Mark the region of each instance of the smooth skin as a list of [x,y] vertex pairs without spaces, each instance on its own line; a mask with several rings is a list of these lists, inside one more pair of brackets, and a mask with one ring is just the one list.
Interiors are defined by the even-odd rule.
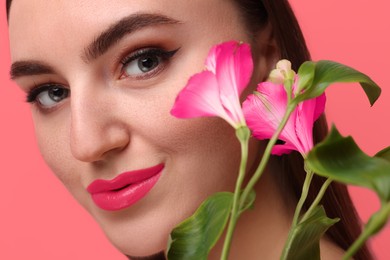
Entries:
[[[262,81],[279,58],[271,36],[271,28],[266,28],[253,38],[248,33],[233,2],[224,0],[169,0],[153,1],[116,0],[109,2],[101,0],[35,0],[14,0],[11,10],[9,23],[11,54],[14,65],[14,79],[26,94],[35,88],[32,102],[32,113],[39,147],[46,162],[75,198],[98,222],[111,242],[124,254],[134,256],[147,256],[163,251],[166,247],[169,234],[176,225],[193,213],[204,199],[217,191],[233,191],[240,158],[240,149],[233,130],[227,123],[217,118],[203,118],[186,120],[174,118],[169,112],[179,91],[184,87],[189,77],[204,68],[204,61],[211,46],[229,40],[236,40],[252,43],[255,69],[248,93],[255,87],[255,83]],[[231,259],[278,259],[291,221],[292,209],[285,204],[277,185],[268,171],[257,187],[257,198],[255,210],[245,214],[239,222],[232,248]],[[150,167],[160,163],[165,163],[165,169],[155,187],[141,200],[131,207],[118,211],[105,211],[95,205],[86,189],[95,179],[112,179],[123,172]],[[132,20],[136,17],[149,17],[144,25],[123,35],[95,53],[91,45],[104,32],[123,19]],[[262,145],[252,139],[250,146],[249,166],[255,165]],[[218,244],[209,259],[218,259],[222,244]],[[147,56],[133,56],[151,48],[160,50]],[[157,19],[150,23],[150,16],[169,17],[169,22]],[[337,250],[327,250],[334,260],[338,255]],[[55,87],[39,88],[54,83]],[[146,60],[140,68],[140,58]],[[161,52],[173,54],[163,56]],[[325,242],[327,248],[334,247]]]

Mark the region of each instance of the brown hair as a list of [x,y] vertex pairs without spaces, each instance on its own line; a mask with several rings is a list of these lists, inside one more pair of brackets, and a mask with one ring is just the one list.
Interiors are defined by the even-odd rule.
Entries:
[[[272,26],[274,36],[280,52],[280,56],[291,61],[295,70],[305,61],[311,58],[299,25],[290,5],[287,0],[234,0],[241,11],[243,19],[251,32],[255,33],[268,23]],[[327,235],[331,240],[341,248],[345,250],[355,241],[361,231],[361,223],[351,200],[349,194],[345,185],[337,183],[332,183],[323,197],[322,203],[328,216],[332,218],[339,217],[341,220],[327,231]],[[278,178],[285,193],[285,197],[292,197],[295,201],[299,198],[305,176],[303,165],[303,160],[299,153],[293,153],[278,158],[283,166],[283,174],[279,174]],[[315,142],[319,142],[326,136],[328,129],[325,117],[323,116],[314,124],[314,138]],[[325,179],[316,176],[313,179],[309,193],[307,203],[304,208],[311,204],[321,187]],[[369,260],[373,258],[367,246],[363,246],[353,258],[357,260]],[[7,17],[9,14],[12,0],[6,0]]]
[[6,6],[7,18],[9,15],[10,9],[12,0],[6,0]]
[[[303,62],[311,59],[304,37],[291,7],[287,0],[234,0],[242,12],[244,21],[253,34],[254,33],[268,23],[272,27],[274,36],[280,52],[280,56],[291,61],[296,71]],[[354,242],[361,232],[361,222],[353,205],[346,186],[339,183],[332,183],[325,194],[321,202],[324,207],[327,214],[330,218],[340,217],[340,221],[328,230],[327,235],[331,240],[341,248],[345,250]],[[287,198],[293,196],[293,200],[297,201],[300,196],[304,180],[306,174],[304,170],[303,159],[299,153],[295,152],[278,158],[283,167],[283,171],[277,177]],[[328,132],[327,122],[324,115],[314,124],[314,141],[316,143],[324,139]],[[313,202],[325,179],[315,175],[312,181],[307,201],[303,208],[305,209]],[[369,260],[374,258],[365,244],[357,253],[353,258],[357,260]]]

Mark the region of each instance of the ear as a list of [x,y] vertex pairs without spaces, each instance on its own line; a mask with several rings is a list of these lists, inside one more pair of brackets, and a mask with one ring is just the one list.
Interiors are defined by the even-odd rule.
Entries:
[[252,48],[252,52],[254,64],[254,70],[252,78],[254,80],[258,83],[266,80],[271,70],[275,68],[276,64],[280,59],[281,54],[276,39],[275,39],[272,26],[268,22],[268,24],[261,28],[253,37]]

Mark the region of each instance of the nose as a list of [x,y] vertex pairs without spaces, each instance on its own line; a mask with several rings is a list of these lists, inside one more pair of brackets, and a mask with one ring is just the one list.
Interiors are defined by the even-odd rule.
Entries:
[[91,88],[81,86],[71,90],[71,94],[70,101],[71,105],[70,141],[71,151],[74,157],[79,160],[85,162],[94,162],[104,160],[110,154],[123,150],[128,144],[130,140],[130,135],[125,123],[121,118],[121,114],[116,107],[117,102],[115,102],[114,93],[110,96],[109,90],[97,87]]

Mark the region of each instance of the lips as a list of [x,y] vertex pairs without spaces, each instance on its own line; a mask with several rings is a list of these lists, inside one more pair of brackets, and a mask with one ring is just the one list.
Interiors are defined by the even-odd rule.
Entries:
[[123,173],[111,180],[104,180],[100,179],[93,182],[88,186],[87,190],[91,195],[94,202],[97,206],[105,210],[112,211],[120,210],[131,206],[143,198],[154,186],[157,182],[164,168],[164,164],[158,164],[158,165],[148,168]]

